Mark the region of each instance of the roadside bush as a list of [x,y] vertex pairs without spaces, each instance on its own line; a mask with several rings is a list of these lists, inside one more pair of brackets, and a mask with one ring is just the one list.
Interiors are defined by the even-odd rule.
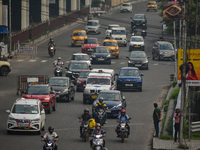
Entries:
[[173,137],[169,135],[160,135],[160,139],[171,140],[173,140]]
[[192,133],[191,139],[194,140],[200,140],[200,131]]
[[175,88],[177,89],[174,89],[170,97],[169,96],[170,101],[171,99],[175,99],[176,100],[177,99],[180,88]]
[[173,136],[173,117],[171,117],[168,122],[167,127],[166,129],[169,135],[172,136]]

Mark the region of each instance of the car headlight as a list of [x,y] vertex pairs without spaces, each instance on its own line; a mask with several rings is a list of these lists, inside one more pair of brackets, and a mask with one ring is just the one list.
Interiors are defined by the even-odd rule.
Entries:
[[8,117],[8,120],[11,121],[16,121],[16,119],[12,117]]
[[158,53],[162,55],[165,53],[161,51]]
[[35,118],[37,119],[34,119],[31,121],[38,122],[40,121],[40,118]]
[[141,46],[144,46],[144,44],[141,44]]
[[118,79],[118,81],[123,81],[123,79]]
[[108,53],[107,57],[111,57],[110,53],[109,55]]
[[96,57],[96,55],[92,55],[91,57]]
[[67,71],[67,73],[72,74],[72,72],[71,71]]
[[64,93],[68,93],[68,89],[66,89],[62,91],[61,94]]
[[133,62],[129,60],[128,63],[132,63]]
[[49,100],[51,98],[44,98],[44,100]]
[[84,89],[84,93],[90,93],[90,90],[86,89]]
[[72,38],[73,41],[76,39]]
[[135,81],[141,81],[141,79],[135,79]]
[[148,63],[148,60],[144,60],[143,63]]

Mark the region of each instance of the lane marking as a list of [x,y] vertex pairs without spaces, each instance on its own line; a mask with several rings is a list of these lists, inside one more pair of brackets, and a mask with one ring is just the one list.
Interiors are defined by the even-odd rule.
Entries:
[[43,60],[40,62],[44,62],[43,63],[47,62],[47,60]]
[[152,65],[158,65],[158,63],[154,64]]
[[29,62],[35,62],[37,60],[29,60]]
[[18,59],[20,60],[16,60],[19,62],[25,61],[22,59]]
[[116,62],[111,61],[111,64],[115,64]]
[[121,62],[120,65],[126,64],[125,63],[125,62]]
[[69,63],[71,61],[66,61],[66,63]]

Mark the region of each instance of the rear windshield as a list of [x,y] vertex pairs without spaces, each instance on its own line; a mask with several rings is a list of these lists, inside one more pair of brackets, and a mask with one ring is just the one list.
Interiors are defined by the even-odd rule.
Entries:
[[142,15],[135,15],[134,14],[133,19],[144,19],[144,16]]
[[87,25],[90,26],[98,26],[98,23],[96,22],[88,22]]
[[72,35],[75,36],[84,36],[87,35],[83,32],[76,32]]
[[68,86],[68,79],[50,79],[49,82],[51,86]]
[[109,53],[109,51],[107,47],[96,47],[94,51],[94,53]]
[[139,74],[138,70],[134,69],[122,69],[119,74],[121,76],[139,76]]
[[112,34],[115,35],[126,35],[126,31],[124,30],[112,30]]
[[90,72],[88,71],[89,72],[85,71],[82,71],[81,73],[80,71],[79,78],[87,78],[87,77]]
[[160,44],[160,50],[173,50],[173,48],[171,44],[167,43],[165,44]]
[[29,105],[15,104],[12,110],[12,113],[25,114],[37,114],[40,112],[38,110],[38,106],[36,105]]
[[97,84],[106,85],[110,85],[110,79],[106,78],[88,78],[87,83],[88,84]]
[[103,46],[117,46],[117,43],[115,42],[105,42],[104,41]]
[[124,4],[121,6],[130,6],[130,4]]
[[48,95],[49,94],[48,91],[48,87],[46,86],[30,86],[28,89],[27,94],[34,95]]
[[145,58],[146,56],[146,54],[141,52],[141,53],[136,52],[132,52],[130,56],[130,58]]
[[133,42],[143,42],[144,41],[142,37],[132,37],[131,40]]

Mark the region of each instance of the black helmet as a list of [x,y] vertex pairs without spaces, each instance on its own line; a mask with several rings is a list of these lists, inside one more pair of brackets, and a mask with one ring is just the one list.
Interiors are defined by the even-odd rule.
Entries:
[[48,129],[49,132],[52,133],[53,133],[54,129],[53,127],[49,126]]
[[89,112],[89,110],[90,109],[86,108],[85,107],[84,112]]

